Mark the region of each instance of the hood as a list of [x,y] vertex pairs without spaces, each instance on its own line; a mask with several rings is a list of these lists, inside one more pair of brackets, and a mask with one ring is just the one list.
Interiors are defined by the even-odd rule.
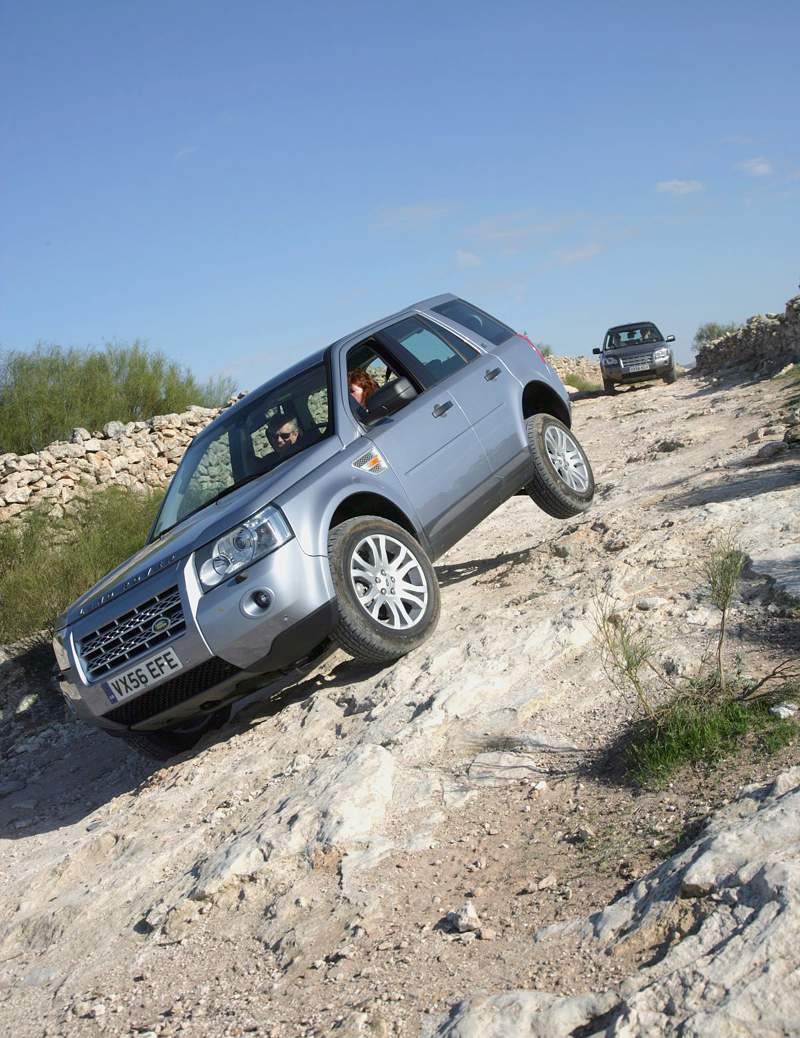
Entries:
[[61,629],[116,599],[121,598],[142,585],[151,577],[173,568],[177,571],[179,564],[198,548],[221,535],[264,506],[277,501],[280,495],[294,486],[342,449],[341,441],[336,436],[331,436],[228,495],[204,507],[178,524],[157,540],[148,544],[103,577],[59,616],[56,622],[56,629]]

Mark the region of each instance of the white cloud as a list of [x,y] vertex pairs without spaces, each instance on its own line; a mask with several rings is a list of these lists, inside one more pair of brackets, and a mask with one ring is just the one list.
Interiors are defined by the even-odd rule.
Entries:
[[738,164],[737,168],[748,175],[756,177],[768,176],[773,173],[773,167],[771,162],[766,158],[762,156],[753,158],[745,161]]
[[603,246],[596,242],[592,242],[584,245],[571,248],[563,248],[556,251],[555,256],[559,263],[566,265],[592,258],[603,251]]
[[678,195],[683,195],[703,190],[704,186],[699,180],[690,180],[674,179],[672,180],[658,182],[656,185],[656,191]]
[[488,247],[497,248],[513,253],[523,248],[533,238],[554,234],[564,229],[573,219],[568,218],[543,222],[532,220],[528,215],[509,213],[485,219],[465,229],[465,235]]
[[190,157],[198,152],[198,148],[195,146],[184,146],[177,150],[174,155],[175,161],[180,161]]
[[378,213],[377,222],[379,227],[387,227],[416,230],[428,228],[439,220],[449,212],[450,206],[440,203],[419,202],[381,208]]
[[481,265],[481,258],[475,253],[467,250],[457,249],[455,254],[456,264],[460,270],[475,268]]

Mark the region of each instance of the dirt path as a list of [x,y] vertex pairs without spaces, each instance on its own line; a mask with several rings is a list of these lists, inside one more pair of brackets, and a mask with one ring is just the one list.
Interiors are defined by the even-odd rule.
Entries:
[[[277,702],[254,704],[198,754],[156,769],[100,733],[64,722],[47,694],[4,729],[0,805],[0,1022],[14,1036],[107,1034],[411,1035],[463,996],[528,986],[564,993],[615,983],[644,959],[601,956],[570,939],[540,947],[532,937],[546,923],[582,916],[607,902],[657,860],[686,824],[704,816],[714,800],[797,759],[796,745],[770,762],[747,754],[727,777],[700,776],[678,789],[638,796],[599,768],[626,719],[627,707],[611,692],[600,665],[591,614],[594,597],[602,590],[654,637],[667,668],[680,674],[702,657],[717,620],[703,593],[699,564],[716,531],[734,529],[753,560],[733,617],[731,649],[750,673],[798,648],[798,622],[783,611],[774,584],[800,588],[800,451],[761,464],[746,436],[776,421],[784,404],[774,382],[728,388],[683,378],[673,387],[647,387],[575,403],[575,426],[591,456],[598,485],[597,502],[589,514],[566,524],[547,518],[522,496],[509,502],[441,560],[442,620],[434,637],[417,653],[382,671],[367,672],[339,655]],[[21,659],[0,660],[0,696],[16,704],[33,690]],[[471,900],[481,920],[480,933],[454,934],[439,926],[444,915]]]

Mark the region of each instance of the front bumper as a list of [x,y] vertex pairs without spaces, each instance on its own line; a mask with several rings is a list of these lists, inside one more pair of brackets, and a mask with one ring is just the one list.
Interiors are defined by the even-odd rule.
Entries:
[[[264,680],[262,676],[288,670],[326,641],[337,619],[327,558],[306,555],[295,538],[280,548],[209,592],[203,593],[196,576],[193,557],[184,560],[57,634],[53,644],[59,664],[61,690],[77,716],[111,731],[132,728],[144,730],[165,727],[245,693]],[[107,625],[113,625],[118,617],[175,586],[179,589],[185,627],[178,635],[92,679],[80,651],[82,639]],[[174,676],[167,674],[144,690],[119,701],[108,681],[165,648],[172,648],[183,666]],[[266,610],[253,609],[253,592],[266,591],[271,601]]]
[[627,384],[664,377],[674,365],[674,360],[671,355],[665,358],[655,360],[651,357],[647,359],[646,366],[640,365],[635,365],[633,370],[623,362],[621,365],[607,366],[601,364],[602,377],[607,381],[622,384]]

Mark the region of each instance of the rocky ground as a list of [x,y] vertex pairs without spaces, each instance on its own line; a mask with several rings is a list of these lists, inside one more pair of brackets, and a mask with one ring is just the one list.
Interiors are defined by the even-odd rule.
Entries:
[[592,457],[599,491],[592,512],[568,523],[549,519],[522,496],[511,500],[438,563],[444,601],[439,629],[423,648],[389,668],[369,671],[336,654],[302,684],[261,697],[196,753],[156,767],[100,733],[66,721],[35,652],[0,655],[0,837],[0,1023],[13,1035],[385,1035],[798,1034],[800,801],[797,741],[770,758],[754,740],[732,763],[685,772],[661,792],[641,792],[626,784],[619,767],[619,741],[631,712],[603,674],[592,615],[598,595],[609,595],[628,622],[651,633],[663,668],[675,677],[697,668],[717,628],[699,567],[715,534],[733,530],[751,558],[731,622],[730,665],[756,675],[800,651],[800,626],[791,596],[800,596],[800,451],[779,446],[796,404],[785,381],[738,385],[684,378],[673,386],[655,385],[575,401],[575,427]]

